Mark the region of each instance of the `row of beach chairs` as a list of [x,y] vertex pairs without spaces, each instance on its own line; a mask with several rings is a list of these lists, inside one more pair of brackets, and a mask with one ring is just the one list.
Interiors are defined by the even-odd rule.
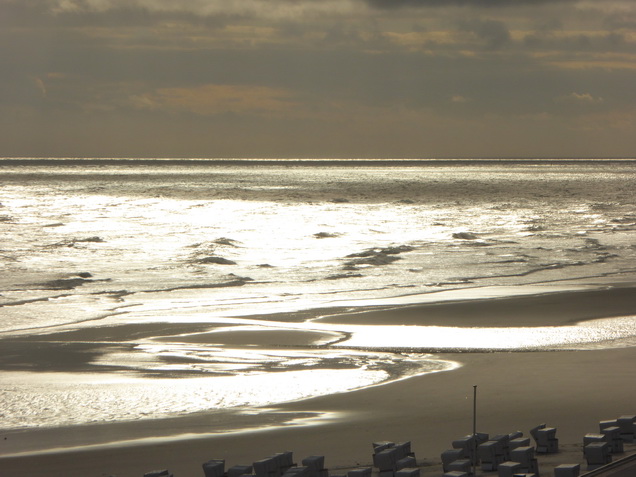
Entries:
[[[479,466],[483,472],[497,472],[497,477],[539,477],[537,454],[547,454],[559,452],[559,445],[556,436],[557,429],[542,424],[529,431],[535,445],[531,446],[530,437],[525,437],[521,431],[492,436],[482,433],[462,437],[452,442],[452,449],[444,451],[441,455],[444,477],[473,477],[473,468]],[[292,452],[285,451],[247,465],[236,465],[225,470],[225,460],[213,459],[202,464],[204,477],[372,477],[373,467],[361,467],[350,470],[342,475],[330,475],[325,466],[325,456],[316,455],[303,458],[299,467],[294,461]],[[634,443],[636,439],[636,415],[625,415],[613,420],[600,421],[598,433],[588,433],[583,437],[584,457],[587,463],[587,470],[592,470],[612,462],[612,455],[624,453],[624,443]],[[378,477],[421,477],[410,442],[397,443],[388,441],[373,442],[373,465],[378,471]],[[554,468],[554,477],[580,477],[580,464],[563,464]],[[174,477],[167,469],[145,473],[143,477]]]
[[[455,440],[452,444],[453,449],[445,451],[441,454],[444,477],[471,477],[473,468],[479,465],[482,471],[498,471],[498,477],[539,477],[538,461],[534,454],[549,454],[558,452],[559,447],[556,435],[557,429],[542,424],[529,431],[536,445],[530,447],[530,439],[523,437],[523,433],[519,431],[506,435],[497,435],[489,438],[488,434],[479,433]],[[587,463],[587,470],[592,470],[612,462],[612,455],[624,452],[624,443],[632,443],[636,441],[636,415],[626,415],[613,420],[599,422],[599,433],[584,435],[584,456]],[[554,477],[578,477],[580,473],[580,464],[563,464],[554,468]]]
[[411,442],[409,441],[402,443],[396,443],[388,441],[372,442],[373,450],[373,464],[379,471],[379,477],[419,477],[420,472],[416,465],[415,455],[411,449]]
[[587,462],[588,470],[592,470],[612,462],[612,455],[624,453],[624,443],[633,443],[636,438],[636,415],[624,415],[614,420],[601,421],[599,424],[599,432],[586,434],[583,441],[584,449],[584,456]]
[[[329,477],[329,473],[324,465],[325,457],[316,455],[303,458],[299,467],[293,460],[293,452],[286,451],[252,463],[252,465],[238,465],[225,469],[225,461],[220,459],[213,459],[202,464],[204,477]],[[416,461],[410,442],[398,443],[387,441],[373,442],[373,462],[381,477],[420,477],[420,470],[416,466]],[[372,477],[373,467],[360,467],[350,470],[344,475],[331,474],[331,477]],[[175,477],[167,469],[145,473],[143,477]]]
[[[521,431],[493,436],[483,433],[469,435],[453,441],[452,445],[453,449],[445,451],[441,454],[444,477],[472,477],[474,468],[478,467],[485,472],[497,472],[498,477],[539,477],[538,461],[535,454],[545,454],[558,452],[558,440],[556,436],[556,428],[547,427],[544,423],[529,430],[536,446],[531,446],[530,437],[525,437]],[[555,468],[555,477],[579,477],[579,464],[567,464]]]
[[[203,472],[205,477],[327,477],[328,473],[324,466],[324,456],[309,456],[302,460],[302,466],[298,466],[293,460],[293,453],[289,451],[278,453],[264,459],[254,462],[250,465],[235,465],[225,470],[225,460],[219,459],[210,460],[202,464]],[[144,474],[144,477],[175,477],[167,470],[148,472]]]

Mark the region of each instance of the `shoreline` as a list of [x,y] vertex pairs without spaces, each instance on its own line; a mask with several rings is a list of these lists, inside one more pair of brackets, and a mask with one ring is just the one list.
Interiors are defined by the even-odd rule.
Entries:
[[[582,462],[582,438],[585,433],[598,431],[598,421],[634,413],[633,395],[636,390],[636,369],[625,365],[636,359],[636,348],[617,350],[471,354],[462,367],[451,372],[433,374],[351,392],[282,404],[276,408],[289,413],[319,411],[333,413],[338,418],[314,426],[282,427],[179,440],[166,439],[152,444],[116,445],[46,454],[29,454],[11,457],[0,456],[0,464],[9,475],[24,476],[64,475],[75,477],[94,475],[137,476],[156,468],[168,468],[178,476],[200,476],[200,464],[212,458],[225,459],[228,465],[248,464],[277,452],[291,450],[299,459],[308,455],[326,455],[327,467],[342,468],[371,465],[371,441],[411,441],[419,465],[438,466],[441,452],[451,447],[452,441],[471,432],[472,384],[478,382],[478,431],[493,435],[521,430],[527,437],[529,429],[543,422],[556,429],[562,451],[555,456],[561,463]],[[102,426],[102,434],[131,432],[139,426],[167,426],[167,421]],[[180,419],[182,427],[206,425],[197,415]],[[610,365],[621,373],[607,372]]]
[[[617,286],[603,285],[585,287],[577,286],[544,290],[540,292],[482,297],[461,298],[466,290],[451,290],[460,296],[459,298],[392,305],[379,305],[375,307],[365,307],[349,312],[337,312],[319,317],[316,321],[327,323],[347,324],[352,323],[373,325],[387,323],[387,313],[394,312],[390,320],[391,324],[407,325],[468,327],[473,326],[485,327],[506,326],[552,326],[583,322],[589,320],[608,318],[636,313],[636,285],[621,284]],[[501,287],[505,289],[533,289],[538,287],[520,285],[516,287]]]
[[[8,475],[31,477],[58,474],[70,477],[112,475],[119,477],[139,475],[157,468],[168,468],[177,477],[201,475],[201,463],[213,458],[226,459],[227,466],[247,464],[285,450],[293,451],[297,461],[308,455],[325,455],[327,468],[344,468],[371,463],[371,442],[380,440],[411,441],[418,462],[433,470],[439,461],[440,453],[451,446],[453,440],[472,432],[472,385],[478,385],[478,431],[493,435],[521,430],[527,437],[529,429],[543,422],[556,428],[563,450],[559,457],[582,459],[582,437],[586,432],[598,432],[598,421],[636,413],[636,369],[630,365],[636,357],[636,347],[614,349],[520,352],[516,351],[435,353],[434,358],[461,362],[462,366],[451,371],[427,374],[351,391],[278,404],[274,410],[254,409],[252,414],[232,414],[208,412],[177,418],[101,424],[68,428],[2,432],[0,437],[0,464]],[[587,319],[596,319],[603,310],[605,317],[636,313],[636,297],[633,288],[623,286],[601,290],[550,293],[530,296],[402,306],[332,315],[317,321],[354,321],[370,325],[392,321],[402,324],[418,321],[419,325],[430,326],[454,319],[455,326],[501,326],[507,313],[523,313],[522,321],[527,326],[557,326]],[[7,456],[19,434],[30,447],[81,439],[83,433],[106,440],[143,434],[150,438],[168,434],[184,436],[195,431],[208,435],[177,439],[165,438],[153,443],[130,442],[93,448],[77,448],[58,452]],[[287,425],[272,427],[283,416],[310,416],[319,421],[313,425]],[[240,427],[245,423],[256,424],[255,428],[228,433],[230,427]],[[249,337],[255,342],[259,332],[255,331]],[[216,425],[219,434],[209,435]],[[320,416],[334,417],[320,422]]]

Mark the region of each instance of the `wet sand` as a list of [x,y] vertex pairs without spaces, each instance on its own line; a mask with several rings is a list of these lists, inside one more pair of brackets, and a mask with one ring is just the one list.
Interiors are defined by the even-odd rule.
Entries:
[[[493,435],[521,430],[527,437],[529,429],[541,423],[556,427],[561,449],[558,455],[538,459],[542,475],[551,475],[551,466],[561,463],[582,463],[582,438],[585,433],[598,431],[598,421],[636,413],[636,348],[560,351],[435,354],[439,358],[462,362],[463,366],[453,371],[426,375],[375,387],[284,404],[277,407],[278,412],[287,412],[289,417],[305,416],[309,413],[327,413],[310,426],[279,425],[282,416],[273,411],[264,411],[258,414],[196,415],[175,419],[143,421],[58,430],[3,434],[0,438],[0,476],[139,476],[154,469],[168,468],[177,477],[202,476],[201,463],[210,459],[225,459],[227,466],[247,464],[284,450],[293,451],[296,463],[309,455],[325,455],[327,467],[335,474],[358,465],[369,466],[372,462],[372,441],[409,441],[424,475],[442,475],[439,465],[441,451],[451,447],[452,440],[472,432],[472,408],[473,384],[478,386],[478,431]],[[356,319],[356,323],[397,323],[401,320],[426,324],[453,316],[465,326],[500,326],[507,313],[518,313],[527,318],[527,326],[558,325],[579,320],[636,313],[635,289],[623,288],[606,291],[562,293],[461,303],[400,307],[378,310],[356,316],[349,314],[340,317],[343,321]],[[131,443],[11,457],[6,455],[49,445],[63,446],[83,439],[107,441],[142,436],[216,431],[215,435],[186,436],[154,442]],[[245,432],[222,432],[229,428],[252,427]],[[330,322],[340,322],[338,315],[329,317]],[[457,306],[466,310],[460,318]],[[249,339],[254,342],[257,334],[251,333]],[[434,306],[435,313],[426,310]]]

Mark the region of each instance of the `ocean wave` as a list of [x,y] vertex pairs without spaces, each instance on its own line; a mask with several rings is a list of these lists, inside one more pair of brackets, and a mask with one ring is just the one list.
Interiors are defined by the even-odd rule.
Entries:
[[398,255],[405,252],[409,252],[414,250],[414,247],[407,245],[402,245],[398,246],[392,246],[381,248],[374,248],[368,249],[362,252],[350,254],[345,257],[351,259],[345,262],[344,267],[349,270],[355,270],[357,267],[366,265],[379,266],[386,265],[401,259]]
[[[0,289],[3,301],[17,302],[26,298],[48,299],[50,295],[108,293],[125,289],[135,304],[158,301],[180,313],[173,297],[179,295],[187,302],[231,302],[239,309],[255,295],[289,307],[326,302],[327,297],[348,295],[361,299],[387,296],[408,286],[422,292],[444,288],[461,288],[472,282],[478,285],[512,285],[544,280],[578,279],[628,271],[635,258],[632,230],[636,225],[633,197],[618,191],[629,191],[636,175],[635,162],[618,174],[610,163],[591,162],[575,169],[551,163],[547,175],[538,180],[541,164],[528,168],[510,167],[510,162],[472,163],[428,163],[395,170],[395,162],[341,162],[337,168],[328,160],[296,168],[283,161],[259,162],[206,161],[130,161],[57,161],[53,166],[45,160],[3,165],[12,178],[0,189],[1,215],[19,220],[19,228],[3,221],[2,265],[6,268]],[[30,281],[20,297],[9,291],[24,272],[41,277]],[[78,313],[78,307],[59,298],[55,305],[70,317]],[[563,176],[575,182],[577,197],[563,194]],[[88,270],[97,277],[81,283],[73,270]],[[49,310],[32,314],[26,305],[22,312],[46,323]],[[161,296],[165,292],[190,289],[194,292]],[[334,206],[334,197],[352,202]],[[29,289],[36,282],[51,289]],[[238,293],[224,288],[248,286]],[[37,181],[29,181],[30,174],[39,174]]]
[[80,238],[75,238],[59,242],[49,245],[49,247],[74,247],[79,244],[92,243],[104,243],[105,241],[104,239],[98,236],[90,236],[92,237]]
[[328,238],[335,238],[340,236],[341,234],[339,233],[323,232],[320,232],[313,234],[314,237],[319,239]]
[[611,223],[625,225],[636,225],[636,215],[625,215],[627,216],[614,218],[610,220]]
[[240,276],[233,274],[228,274],[226,280],[209,283],[208,282],[202,283],[193,283],[164,288],[138,290],[134,292],[129,292],[128,295],[137,294],[159,294],[165,292],[172,292],[182,290],[216,289],[223,288],[240,287],[255,280],[249,277]]
[[541,232],[546,230],[546,229],[545,225],[538,223],[532,223],[525,226],[525,230],[529,232]]
[[199,258],[192,261],[192,263],[201,264],[209,264],[230,265],[236,265],[236,262],[232,261],[232,260],[217,256],[211,256],[207,257]]
[[49,281],[34,285],[33,288],[37,289],[58,290],[71,290],[83,285],[92,281],[92,280],[86,278],[80,277],[74,278],[63,278]]
[[523,264],[525,263],[529,263],[529,262],[528,258],[518,257],[516,258],[512,258],[500,260],[495,260],[488,263],[499,264],[515,264],[519,263]]
[[358,273],[345,273],[343,274],[338,274],[330,275],[325,278],[327,280],[336,280],[354,278],[358,278],[363,276],[362,274]]
[[469,232],[459,232],[451,234],[453,235],[451,236],[456,239],[465,240],[476,240],[480,237],[477,234]]
[[[45,290],[72,290],[85,284],[97,281],[105,282],[109,280],[94,280],[90,272],[75,273],[59,278],[55,278],[42,282],[37,281],[21,284],[16,284],[10,287],[4,289],[5,293],[10,292],[35,292]],[[24,300],[19,300],[15,302],[17,305],[42,299],[47,300],[52,297],[36,297]],[[2,304],[7,306],[7,303]]]
[[213,243],[217,245],[227,246],[234,247],[238,247],[238,241],[225,237],[221,237],[219,238],[214,240]]
[[195,250],[188,261],[188,263],[194,264],[211,265],[237,265],[236,261],[230,259],[217,254],[217,251],[227,251],[227,249],[233,249],[241,247],[240,241],[225,237],[221,237],[208,242],[198,242],[187,246],[187,248]]
[[596,258],[591,262],[596,263],[604,263],[612,259],[618,258],[621,257],[617,254],[611,253],[604,253],[602,254],[598,254]]
[[401,245],[399,246],[391,246],[378,249],[379,248],[371,248],[361,252],[350,254],[345,257],[349,258],[362,258],[371,257],[379,255],[396,255],[401,253],[413,251],[414,247],[407,245]]

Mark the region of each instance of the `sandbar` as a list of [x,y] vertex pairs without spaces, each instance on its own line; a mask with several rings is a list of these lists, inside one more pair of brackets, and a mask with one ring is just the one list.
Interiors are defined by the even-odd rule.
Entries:
[[[227,466],[251,463],[277,452],[292,450],[297,462],[310,455],[325,455],[325,465],[335,474],[342,474],[348,468],[372,465],[372,442],[386,440],[397,442],[410,441],[423,475],[441,475],[440,453],[451,447],[452,440],[472,433],[473,386],[477,386],[477,430],[493,435],[521,431],[527,436],[530,429],[542,422],[556,428],[562,452],[538,461],[543,474],[551,475],[551,466],[561,463],[583,463],[582,442],[584,434],[598,432],[598,421],[636,414],[636,347],[614,347],[610,344],[601,349],[563,351],[440,353],[434,357],[460,362],[462,366],[452,371],[429,374],[349,392],[281,404],[273,409],[233,417],[237,422],[212,422],[210,417],[195,415],[171,419],[99,425],[86,429],[73,428],[43,431],[7,432],[0,434],[0,465],[2,475],[25,477],[64,475],[68,477],[109,476],[126,477],[138,476],[155,469],[169,469],[177,477],[202,476],[201,464],[210,459],[225,459]],[[593,318],[636,314],[636,290],[624,287],[592,291],[581,291],[456,303],[382,308],[358,313],[328,314],[331,323],[394,323],[441,324],[457,326],[520,326],[555,326]],[[53,442],[63,445],[66,434],[84,432],[103,442],[115,442],[142,436],[181,436],[153,441],[128,441],[106,446],[60,450],[48,453],[33,452],[41,439],[43,448]],[[294,418],[313,417],[309,425],[300,425]],[[207,425],[219,431],[206,434]],[[251,333],[249,341],[257,341]]]

